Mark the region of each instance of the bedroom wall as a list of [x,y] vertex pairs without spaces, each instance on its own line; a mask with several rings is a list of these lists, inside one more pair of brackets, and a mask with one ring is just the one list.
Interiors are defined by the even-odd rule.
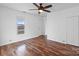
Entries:
[[[37,15],[33,15],[28,13],[23,13],[19,11],[14,10],[3,6],[0,6],[0,45],[3,45],[15,42],[23,40],[27,40],[27,39],[39,36],[44,34],[44,27],[42,26],[44,23],[43,24],[44,20],[43,22],[43,17]],[[25,33],[23,34],[18,35],[17,32],[17,28],[16,21],[18,17],[20,17],[24,19],[25,25]]]
[[[1,22],[0,22],[0,27],[1,27]],[[1,39],[1,35],[0,35],[0,39]],[[1,29],[0,29],[0,32],[1,32]],[[1,15],[0,15],[1,16]],[[1,18],[1,17],[0,18]],[[1,41],[1,40],[0,40]],[[1,43],[1,42],[0,43]]]
[[53,12],[47,15],[47,19],[46,23],[47,21],[46,29],[47,39],[48,39],[59,42],[63,43],[70,44],[74,45],[79,46],[79,36],[78,38],[79,34],[79,29],[78,31],[79,27],[79,24],[78,26],[79,22],[79,7],[73,7],[75,8],[71,8],[56,12]]

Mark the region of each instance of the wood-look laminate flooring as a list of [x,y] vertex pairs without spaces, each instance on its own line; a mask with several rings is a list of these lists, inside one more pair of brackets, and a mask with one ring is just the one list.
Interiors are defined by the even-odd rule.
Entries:
[[40,36],[38,37],[26,40],[19,42],[14,43],[3,46],[0,47],[0,51],[1,49],[0,54],[2,56],[78,56],[79,54],[79,47],[74,46],[66,44],[64,44],[53,41],[45,39],[44,36]]

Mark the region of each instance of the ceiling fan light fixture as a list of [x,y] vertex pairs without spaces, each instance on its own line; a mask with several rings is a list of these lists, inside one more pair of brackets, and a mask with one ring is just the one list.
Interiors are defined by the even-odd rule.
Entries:
[[38,14],[43,13],[41,12],[46,12],[50,13],[51,11],[46,9],[48,9],[49,8],[53,6],[51,5],[43,6],[43,3],[39,3],[39,6],[37,3],[33,3],[33,5],[34,5],[38,8],[36,9],[30,9],[33,10],[38,10]]
[[44,11],[42,10],[37,10],[42,13]]

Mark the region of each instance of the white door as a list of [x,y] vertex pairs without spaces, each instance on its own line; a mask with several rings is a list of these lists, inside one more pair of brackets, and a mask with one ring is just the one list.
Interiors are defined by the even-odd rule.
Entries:
[[73,27],[73,17],[68,17],[66,20],[66,40],[67,44],[72,44],[74,38],[74,34],[73,36],[74,33],[73,30],[74,32]]
[[67,28],[66,33],[66,42],[67,44],[78,45],[78,17],[74,16],[75,17],[68,17],[66,21],[66,30]]
[[74,39],[72,43],[73,43],[73,44],[78,46],[78,40],[79,42],[78,34],[79,30],[78,29],[78,16],[74,17],[74,27],[73,25],[74,29]]

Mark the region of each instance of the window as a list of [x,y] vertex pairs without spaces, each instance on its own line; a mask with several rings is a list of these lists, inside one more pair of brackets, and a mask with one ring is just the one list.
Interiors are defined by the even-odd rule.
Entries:
[[17,34],[24,34],[24,20],[22,19],[17,19]]

